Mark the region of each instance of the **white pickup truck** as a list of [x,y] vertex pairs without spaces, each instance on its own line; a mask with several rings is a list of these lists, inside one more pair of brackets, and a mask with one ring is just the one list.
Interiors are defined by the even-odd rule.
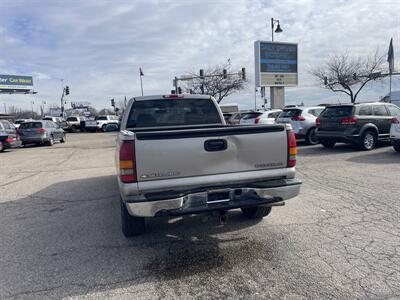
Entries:
[[118,116],[112,115],[98,115],[100,116],[96,116],[94,120],[87,120],[85,124],[85,129],[88,131],[97,132],[95,131],[101,131],[105,132],[106,130],[107,125],[111,124],[115,124],[119,127],[119,120]]
[[298,195],[300,189],[301,181],[295,178],[296,153],[297,153],[295,136],[289,125],[227,126],[219,107],[213,97],[202,95],[182,95],[139,96],[130,100],[122,120],[120,132],[117,139],[116,162],[121,203],[122,231],[128,237],[142,234],[145,229],[145,218],[166,215],[178,215],[217,212],[223,219],[227,210],[240,208],[246,217],[253,218],[261,218],[269,214],[272,206],[283,205],[284,201]]

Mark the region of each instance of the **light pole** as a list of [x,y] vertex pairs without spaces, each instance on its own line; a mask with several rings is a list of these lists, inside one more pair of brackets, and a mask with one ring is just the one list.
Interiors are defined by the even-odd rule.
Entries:
[[281,33],[283,31],[280,26],[280,20],[274,20],[272,17],[271,20],[271,29],[272,37],[272,41],[274,41],[274,27],[276,23],[277,25],[277,26],[275,30],[275,33]]
[[34,116],[34,111],[33,104],[34,106],[34,102],[32,99],[31,104],[32,118],[33,120]]
[[[271,108],[279,108],[280,104],[280,103],[284,103],[284,87],[282,86],[271,86],[270,89],[270,94]],[[274,42],[274,32],[276,33],[280,33],[283,31],[280,26],[280,20],[275,20],[271,17],[271,30],[272,42]],[[274,31],[275,25],[276,24],[277,24],[276,28]]]
[[142,96],[144,95],[143,91],[143,87],[142,76],[144,76],[144,74],[140,66],[139,70],[140,80],[141,88],[141,92]]

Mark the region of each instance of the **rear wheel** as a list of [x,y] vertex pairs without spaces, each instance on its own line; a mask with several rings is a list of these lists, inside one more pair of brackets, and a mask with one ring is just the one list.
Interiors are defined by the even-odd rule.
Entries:
[[46,146],[53,146],[54,142],[54,138],[55,137],[51,136],[50,137],[46,144],[48,145]]
[[127,237],[131,237],[139,235],[145,232],[145,221],[143,217],[139,217],[131,216],[122,200],[120,201],[121,215],[121,225],[122,231],[126,238]]
[[335,142],[333,141],[321,141],[322,146],[326,148],[333,148],[335,146]]
[[359,145],[360,149],[364,151],[368,151],[374,149],[376,145],[377,139],[377,137],[375,133],[371,131],[366,131],[362,136]]
[[316,128],[312,128],[307,132],[306,137],[306,139],[305,140],[308,145],[314,145],[318,144],[318,140],[316,136]]
[[75,133],[77,129],[76,130],[76,126],[72,126],[71,128],[71,132]]
[[248,218],[251,219],[261,219],[266,216],[271,212],[271,207],[263,206],[257,206],[255,207],[249,207],[241,208],[242,213]]
[[101,128],[102,133],[103,132],[106,132],[106,125],[103,125]]
[[395,142],[392,144],[395,151],[400,152],[400,142]]
[[0,152],[3,152],[5,148],[2,142],[0,142]]
[[61,138],[60,141],[60,143],[65,143],[66,141],[66,137],[65,133],[64,133]]

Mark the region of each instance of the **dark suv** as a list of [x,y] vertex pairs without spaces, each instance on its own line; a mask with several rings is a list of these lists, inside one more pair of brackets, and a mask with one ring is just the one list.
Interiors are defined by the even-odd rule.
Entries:
[[316,137],[325,148],[332,148],[336,142],[341,142],[358,144],[361,150],[370,150],[374,148],[378,140],[385,140],[389,141],[389,136],[392,117],[400,113],[400,108],[392,104],[376,102],[377,103],[366,103],[339,105],[332,105],[327,107],[320,115],[316,122],[317,126]]

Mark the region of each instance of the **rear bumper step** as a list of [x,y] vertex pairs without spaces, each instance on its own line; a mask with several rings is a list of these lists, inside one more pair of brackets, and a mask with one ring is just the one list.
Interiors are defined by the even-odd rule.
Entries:
[[[301,181],[297,179],[287,179],[285,185],[266,188],[230,188],[222,189],[217,191],[213,190],[204,192],[192,193],[177,198],[154,201],[134,202],[127,202],[126,205],[128,210],[131,215],[142,217],[151,217],[163,215],[181,215],[198,213],[215,210],[226,210],[244,207],[262,205],[271,206],[283,203],[283,201],[296,197],[299,193]],[[222,198],[217,198],[219,193]]]

